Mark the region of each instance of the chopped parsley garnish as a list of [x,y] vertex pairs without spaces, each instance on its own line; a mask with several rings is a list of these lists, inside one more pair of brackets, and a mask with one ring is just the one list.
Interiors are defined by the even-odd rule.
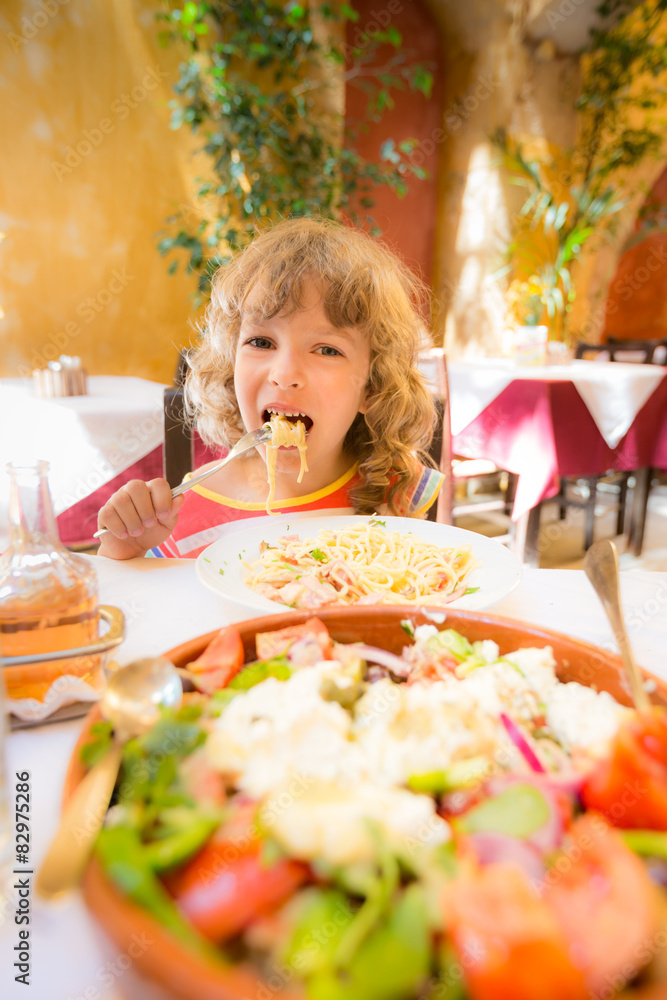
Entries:
[[370,525],[379,525],[385,527],[386,527],[386,523],[387,522],[376,519],[372,519],[367,523]]
[[467,589],[466,587],[465,595],[471,594],[476,592],[479,591],[480,587],[468,587]]
[[329,560],[327,556],[318,548],[314,548],[316,549],[311,550],[310,554],[316,561],[321,562],[328,562]]
[[224,571],[221,567],[219,570],[219,575],[224,575]]
[[203,557],[203,561],[209,563],[212,561],[209,558],[205,557]]

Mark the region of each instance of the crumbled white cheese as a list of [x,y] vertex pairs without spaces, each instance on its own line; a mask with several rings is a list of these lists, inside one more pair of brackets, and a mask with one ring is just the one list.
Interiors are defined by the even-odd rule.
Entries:
[[499,654],[499,646],[494,640],[481,640],[476,648],[476,652],[486,663],[491,664],[497,661]]
[[510,662],[500,661],[481,668],[475,669],[459,681],[454,679],[445,681],[454,691],[459,690],[463,696],[472,699],[480,712],[487,713],[498,719],[501,712],[511,715],[518,720],[529,721],[541,712],[545,693],[557,681],[551,672],[551,684],[547,683],[547,678],[539,678],[538,683],[532,683],[533,679],[524,675]]
[[492,719],[478,711],[472,698],[459,687],[455,688],[444,682],[436,682],[429,685],[396,685],[387,679],[373,684],[356,705],[353,733],[377,782],[399,785],[405,784],[410,777],[444,769],[457,759],[493,753],[497,729]]
[[[451,673],[438,682],[403,685],[384,679],[370,685],[351,711],[322,697],[323,684],[332,678],[340,690],[351,683],[349,670],[336,661],[324,661],[298,671],[286,682],[271,678],[236,696],[225,708],[205,746],[212,767],[229,777],[238,789],[263,802],[264,822],[278,840],[296,857],[321,858],[335,864],[352,863],[376,857],[377,845],[368,822],[373,821],[387,840],[401,850],[409,843],[430,847],[449,839],[449,826],[436,814],[434,799],[404,789],[410,778],[447,769],[453,762],[480,756],[505,767],[526,766],[500,721],[501,712],[526,723],[545,714],[548,728],[565,749],[582,748],[594,753],[614,736],[625,711],[612,697],[575,683],[559,684],[551,648],[517,650],[494,663],[499,647],[487,640],[476,649],[488,665],[474,667],[462,679]],[[436,631],[433,626],[418,626],[418,638],[423,642]]]
[[556,738],[567,751],[576,748],[592,750],[598,748],[602,749],[616,734],[622,721],[628,710],[619,704],[606,692],[597,692],[576,682],[570,682],[555,686],[549,694],[546,704],[546,720],[548,726]]
[[347,776],[357,777],[363,770],[363,761],[359,749],[349,739],[351,720],[349,713],[336,702],[322,700],[319,691],[323,676],[332,672],[332,664],[324,662],[297,672],[285,682],[270,678],[233,699],[219,718],[206,744],[210,762],[218,771],[233,776],[237,788],[257,798],[296,776],[334,781]]
[[535,648],[521,649],[504,655],[503,659],[509,661],[515,665],[521,673],[529,686],[543,703],[550,690],[559,683],[556,677],[555,670],[556,664],[551,646],[539,649]]
[[436,814],[434,799],[425,795],[417,795],[403,789],[383,788],[365,781],[352,787],[322,781],[300,791],[285,787],[276,789],[264,802],[261,813],[261,823],[289,853],[306,860],[322,859],[332,864],[345,865],[374,860],[377,856],[378,842],[373,825],[386,844],[404,856],[413,854],[421,848],[432,848],[450,839],[450,829],[446,821]]
[[439,631],[435,625],[429,625],[425,624],[414,627],[414,638],[416,643],[425,643],[428,639],[437,634]]

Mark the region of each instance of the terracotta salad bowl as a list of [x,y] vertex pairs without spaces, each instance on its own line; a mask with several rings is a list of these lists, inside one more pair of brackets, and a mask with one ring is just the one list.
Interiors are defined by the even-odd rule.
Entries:
[[[429,831],[451,828],[453,833],[428,850],[448,852],[435,880],[439,887],[436,894],[430,874],[427,881],[440,913],[447,914],[430,932],[429,955],[417,957],[420,945],[412,941],[420,917],[411,917],[397,938],[398,946],[381,951],[377,929],[367,929],[357,938],[356,951],[349,950],[349,962],[340,960],[336,979],[314,968],[307,957],[305,967],[310,969],[311,979],[298,975],[299,962],[290,963],[273,958],[255,962],[253,948],[262,948],[266,937],[280,936],[284,913],[290,912],[294,894],[321,901],[346,894],[358,926],[361,910],[368,913],[370,895],[349,887],[349,882],[336,882],[333,873],[343,870],[346,860],[335,857],[322,865],[308,848],[302,853],[283,849],[263,860],[270,870],[272,864],[288,866],[295,877],[289,893],[273,897],[273,906],[265,905],[249,945],[237,927],[227,935],[203,932],[200,948],[197,944],[198,931],[193,930],[191,941],[167,926],[112,880],[100,859],[101,854],[89,863],[83,885],[84,902],[117,948],[126,951],[138,935],[151,942],[133,961],[138,974],[131,995],[142,999],[153,996],[178,998],[178,1000],[433,1000],[452,995],[466,1000],[495,1000],[497,997],[512,997],[512,1000],[584,1000],[585,996],[621,996],[624,1000],[656,1000],[667,995],[667,957],[661,955],[667,946],[667,862],[656,862],[658,875],[651,868],[654,860],[649,851],[626,845],[616,828],[647,826],[640,809],[637,822],[623,822],[600,806],[592,792],[587,802],[584,796],[600,763],[589,761],[581,773],[587,777],[560,781],[561,775],[544,773],[550,770],[535,759],[535,747],[542,753],[542,743],[536,722],[527,736],[521,725],[501,713],[506,739],[516,761],[524,799],[544,795],[549,802],[558,802],[559,840],[543,841],[544,827],[538,836],[521,839],[525,835],[515,829],[506,829],[505,818],[499,834],[491,823],[491,833],[484,818],[492,796],[514,795],[519,785],[501,774],[486,771],[482,777],[462,780],[461,787],[441,783],[443,772],[434,761],[432,774],[421,774],[418,782],[391,789],[391,794],[427,800],[431,809]],[[514,672],[519,681],[534,668],[521,659],[519,668],[503,660],[504,655],[516,650],[552,648],[557,679],[564,684],[574,681],[598,692],[608,692],[627,712],[617,709],[623,719],[634,719],[628,685],[618,656],[573,637],[499,617],[466,611],[418,612],[413,607],[360,607],[323,609],[317,614],[334,643],[359,644],[358,651],[368,664],[363,697],[384,685],[384,691],[399,689],[416,697],[428,695],[428,685],[442,679],[431,671],[443,669],[455,671],[457,679],[497,668],[504,677]],[[615,925],[611,915],[618,885],[613,886],[604,919],[595,910],[597,904],[581,885],[572,883],[580,855],[586,848],[586,830],[577,824],[596,822],[611,830],[604,852],[607,858],[614,856],[620,869],[627,862],[629,872],[638,871],[643,889],[633,913],[633,892],[624,893],[623,926]],[[461,659],[473,653],[446,652],[444,669],[427,656],[417,668],[422,683],[415,684],[408,671],[399,677],[392,659],[412,643],[406,621],[413,626],[434,625],[444,635],[442,630],[453,630],[474,646],[476,659]],[[401,909],[415,903],[415,886],[420,885],[420,845],[414,859],[394,859],[388,869],[381,866],[383,880],[390,868],[396,909],[386,911],[377,924],[386,932],[406,915]],[[299,611],[248,620],[231,627],[237,629],[243,646],[243,663],[251,663],[259,658],[255,637],[291,627],[305,625],[313,616]],[[585,940],[587,920],[592,925],[599,919],[610,934],[586,965],[586,960],[571,965],[567,956],[575,953],[570,939],[571,920],[564,929],[558,922],[563,906],[569,906],[567,891],[580,911],[572,934],[580,927]],[[65,786],[65,801],[86,773],[79,752],[91,739],[92,727],[101,720],[98,708],[90,713],[71,759]],[[177,667],[188,668],[219,634],[214,632],[189,641],[165,654]],[[601,952],[612,953],[631,946],[637,952],[638,944],[646,943],[646,955],[635,967],[620,973],[614,962],[598,969],[596,963]],[[534,907],[534,919],[527,916],[516,941],[506,929],[515,922],[517,913],[506,908],[506,897],[526,899],[526,913]],[[656,930],[653,941],[623,944],[633,927],[664,929],[658,947]],[[466,948],[481,941],[495,968],[465,961]],[[667,706],[667,685],[655,678],[649,679],[653,706]],[[175,900],[184,883],[178,868],[174,879],[168,871],[161,883]],[[218,725],[228,708],[257,691],[257,687],[240,691],[241,698],[220,699],[221,715],[211,725]],[[371,955],[376,944],[373,975],[364,987],[363,948]],[[511,963],[521,956],[522,979],[507,993]],[[241,803],[254,799],[249,795],[226,786],[226,806],[239,795]],[[413,983],[406,971],[410,963],[421,963],[422,974]],[[667,817],[664,826],[653,826],[659,843],[667,842]],[[371,667],[373,648],[386,651],[390,656],[383,666],[381,656]],[[351,861],[348,872],[368,872],[368,865]],[[569,873],[552,878],[558,857]],[[449,954],[446,976],[438,962],[444,948]],[[335,711],[349,709],[337,689]],[[496,924],[489,931],[487,915],[496,906]],[[491,639],[500,651],[489,657],[489,645],[480,643]],[[665,790],[667,792],[667,752],[659,765],[664,770]],[[349,935],[338,942],[339,952],[349,949]],[[296,675],[304,675],[308,667],[286,674],[290,684]],[[564,766],[569,777],[573,774],[570,758]],[[607,758],[616,744],[610,739],[606,750]],[[557,749],[557,768],[566,755]],[[457,867],[453,873],[451,862],[454,846]],[[505,853],[511,842],[518,850]],[[493,667],[481,665],[483,655]],[[270,675],[284,681],[284,675]]]

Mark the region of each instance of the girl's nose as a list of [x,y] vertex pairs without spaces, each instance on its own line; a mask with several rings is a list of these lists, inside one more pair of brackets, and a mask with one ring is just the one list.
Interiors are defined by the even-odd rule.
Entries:
[[305,378],[302,367],[292,351],[278,351],[274,352],[268,380],[278,388],[285,389],[303,387]]

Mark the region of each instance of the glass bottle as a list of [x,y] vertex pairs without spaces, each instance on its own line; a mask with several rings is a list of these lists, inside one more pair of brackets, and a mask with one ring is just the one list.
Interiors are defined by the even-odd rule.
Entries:
[[7,715],[5,707],[4,681],[0,670],[0,898],[7,898],[11,877],[11,865],[10,861],[12,828],[9,817],[8,773],[6,764],[5,745],[8,728]]
[[[10,478],[10,545],[0,558],[0,654],[7,656],[29,655],[90,645],[98,636],[97,578],[94,571],[83,558],[72,553],[62,545],[57,530],[48,484],[48,462],[41,461],[23,466],[11,463],[7,467]],[[70,675],[90,679],[100,666],[100,658],[80,656],[76,658],[8,667],[4,671],[8,698],[35,698],[42,701],[51,685],[59,676]]]

